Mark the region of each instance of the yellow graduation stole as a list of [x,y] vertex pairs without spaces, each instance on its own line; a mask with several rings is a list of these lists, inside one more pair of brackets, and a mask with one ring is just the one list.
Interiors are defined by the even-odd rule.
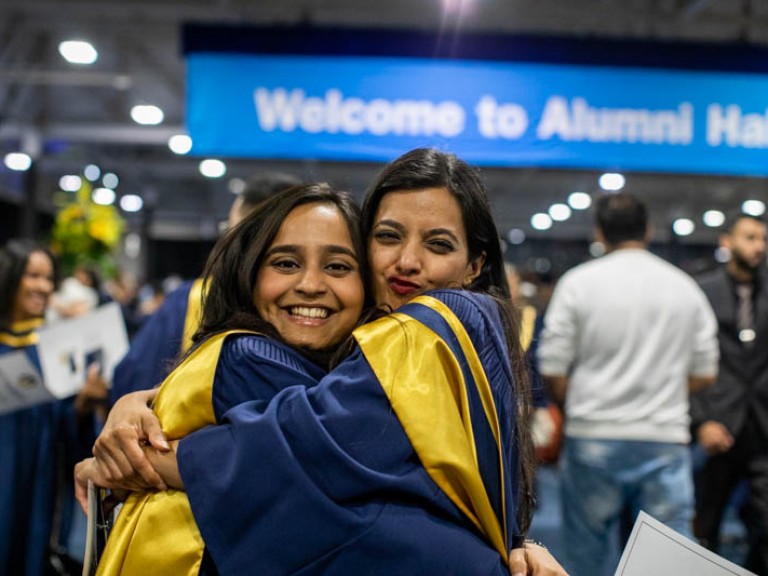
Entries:
[[36,331],[45,321],[41,317],[11,324],[9,331],[0,333],[0,344],[6,345],[13,348],[21,348],[34,345],[39,342],[39,337]]
[[192,337],[199,327],[202,319],[202,303],[204,295],[204,282],[202,278],[198,278],[192,284],[188,298],[187,307],[180,350],[182,354],[192,347]]
[[419,296],[409,302],[426,306],[439,313],[448,324],[458,341],[471,370],[471,383],[465,376],[454,353],[444,339],[424,324],[409,315],[396,312],[355,330],[354,336],[378,379],[426,471],[439,487],[480,531],[500,554],[506,564],[508,560],[504,489],[501,494],[501,520],[494,510],[478,466],[467,386],[476,387],[485,416],[496,440],[501,478],[499,486],[504,486],[504,470],[498,418],[489,382],[469,336],[460,321],[444,303],[430,296]]
[[521,312],[520,340],[523,350],[527,352],[532,342],[535,330],[535,325],[537,314],[535,307],[528,305],[521,308]]
[[[187,495],[183,490],[135,492],[125,501],[109,537],[97,571],[98,575],[119,574],[128,576],[168,575],[198,575],[202,561],[204,543],[194,519]],[[207,425],[216,424],[212,403],[212,389],[216,367],[224,340],[230,334],[248,332],[236,330],[215,335],[204,342],[185,359],[162,383],[154,405],[154,410],[160,421],[164,432],[169,439],[181,438]]]

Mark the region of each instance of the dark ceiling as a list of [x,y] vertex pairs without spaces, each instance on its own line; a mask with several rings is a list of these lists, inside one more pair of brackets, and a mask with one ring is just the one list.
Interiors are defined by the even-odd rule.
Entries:
[[[404,0],[235,0],[147,1],[4,0],[0,5],[0,153],[22,148],[38,154],[37,196],[42,207],[48,211],[61,174],[80,172],[90,162],[120,175],[119,193],[138,193],[153,210],[152,235],[161,238],[212,238],[218,221],[225,217],[230,201],[228,179],[271,168],[296,173],[304,178],[325,180],[360,194],[380,166],[362,163],[279,162],[229,158],[226,178],[208,180],[198,173],[198,159],[173,155],[165,143],[170,135],[184,131],[185,69],[180,49],[180,31],[182,23],[375,27],[435,31],[557,35],[578,39],[598,38],[768,45],[768,2],[757,0]],[[483,170],[501,229],[521,228],[529,237],[582,239],[590,234],[589,216],[580,214],[541,233],[531,229],[530,217],[577,189],[595,194],[599,172],[528,169],[487,169]],[[647,200],[661,238],[668,237],[671,220],[683,215],[700,222],[701,213],[710,208],[730,210],[746,199],[768,199],[768,186],[762,179],[636,173],[627,175],[627,187]],[[95,66],[84,68],[66,63],[56,51],[59,41],[75,37],[87,38],[98,48],[100,56]],[[136,103],[155,103],[165,111],[165,121],[157,127],[138,126],[130,119],[129,110]],[[0,198],[11,204],[23,202],[24,186],[19,175],[0,166]],[[717,232],[701,226],[685,242],[714,243]]]

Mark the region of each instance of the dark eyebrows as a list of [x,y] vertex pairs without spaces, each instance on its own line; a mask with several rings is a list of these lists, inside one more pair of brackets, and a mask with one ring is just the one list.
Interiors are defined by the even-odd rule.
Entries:
[[459,239],[454,233],[454,232],[448,229],[442,228],[435,228],[427,231],[425,235],[427,237],[442,235],[448,236],[455,241],[453,242],[459,243]]
[[358,258],[354,251],[344,246],[338,245],[327,245],[326,250],[331,254],[337,254],[346,255],[352,258],[356,261],[358,261]]
[[277,246],[273,246],[269,249],[265,255],[265,257],[269,257],[277,253],[296,254],[300,251],[298,246],[294,245],[279,245]]
[[[455,233],[451,230],[446,228],[434,228],[426,231],[423,235],[425,237],[430,237],[440,235],[444,235],[448,236],[459,244],[459,240]],[[405,226],[401,223],[395,220],[388,219],[376,222],[374,228],[378,228],[380,226],[388,226],[402,233],[405,232]]]
[[[274,246],[266,253],[265,258],[270,257],[275,254],[285,254],[296,255],[302,253],[302,248],[297,245],[277,245],[279,246]],[[330,244],[323,247],[326,252],[333,255],[346,255],[352,258],[357,262],[359,259],[353,250],[341,245],[334,245]]]
[[395,229],[400,232],[404,232],[405,228],[401,223],[395,220],[387,219],[376,222],[374,228],[377,228],[381,226],[387,226]]

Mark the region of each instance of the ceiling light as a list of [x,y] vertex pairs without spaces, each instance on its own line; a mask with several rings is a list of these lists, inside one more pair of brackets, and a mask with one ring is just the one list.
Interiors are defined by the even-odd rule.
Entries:
[[758,217],[765,213],[766,209],[765,203],[759,200],[748,200],[743,202],[741,206],[741,210],[746,214],[753,216]]
[[731,257],[731,252],[728,248],[722,247],[718,247],[714,252],[714,259],[719,263],[726,263],[730,261]]
[[170,150],[177,154],[182,155],[186,154],[192,149],[192,140],[190,136],[183,134],[179,134],[169,137],[168,144]]
[[117,175],[113,173],[105,173],[102,178],[102,183],[104,187],[109,188],[114,190],[119,185],[119,179]]
[[558,203],[551,205],[548,211],[552,219],[556,221],[564,221],[571,217],[572,212],[568,205],[561,203]]
[[514,245],[520,245],[525,241],[526,237],[524,231],[518,228],[510,230],[507,235],[507,238],[510,243]]
[[605,173],[599,177],[598,184],[604,190],[612,192],[621,190],[625,184],[625,178],[622,174],[616,173]]
[[532,227],[537,230],[546,230],[552,227],[552,221],[551,217],[547,214],[543,213],[535,213],[531,218],[530,222]]
[[590,244],[589,248],[589,252],[592,257],[597,258],[603,256],[606,252],[606,248],[604,244],[600,242],[595,241]]
[[5,155],[4,160],[4,164],[8,169],[16,171],[26,171],[31,167],[32,161],[31,157],[27,154],[19,152],[13,152]]
[[75,192],[79,190],[82,184],[82,180],[80,176],[74,175],[65,175],[60,178],[59,184],[60,189],[69,192]]
[[246,184],[245,180],[236,177],[229,180],[228,184],[228,188],[231,193],[238,195],[242,193],[245,188]]
[[685,218],[677,218],[673,223],[672,228],[675,234],[679,236],[687,236],[693,233],[695,229],[695,224],[691,219]]
[[108,188],[101,187],[99,188],[95,188],[92,193],[92,198],[95,203],[101,205],[112,205],[115,201],[116,195],[113,190]]
[[98,180],[101,174],[101,171],[99,167],[93,164],[90,164],[85,167],[83,171],[84,175],[89,181],[94,182]]
[[568,197],[567,201],[571,208],[575,210],[583,210],[588,208],[591,206],[592,202],[590,195],[584,192],[577,191],[570,194]]
[[164,113],[159,107],[152,105],[137,105],[132,108],[130,113],[133,120],[139,124],[146,125],[156,125],[161,123],[164,118]]
[[725,221],[725,215],[722,211],[716,210],[707,210],[703,215],[702,220],[705,225],[709,227],[718,227],[722,225]]
[[125,256],[131,259],[135,259],[138,258],[141,252],[141,236],[135,232],[126,234],[124,241],[124,252]]
[[143,206],[143,201],[141,197],[137,195],[133,194],[126,194],[120,198],[120,207],[126,212],[137,212],[141,210]]
[[222,176],[226,173],[226,167],[225,163],[217,159],[207,159],[200,162],[199,167],[201,174],[209,178],[218,178]]
[[74,64],[89,65],[94,63],[98,58],[98,53],[92,44],[86,41],[81,41],[72,40],[60,42],[58,49],[61,55],[70,63]]

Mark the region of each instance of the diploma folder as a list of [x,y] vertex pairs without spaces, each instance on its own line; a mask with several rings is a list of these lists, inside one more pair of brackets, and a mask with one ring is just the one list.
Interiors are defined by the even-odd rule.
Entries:
[[751,572],[728,561],[676,532],[641,510],[638,516],[614,576],[757,576]]
[[110,384],[114,369],[128,350],[128,338],[119,305],[113,302],[100,307],[85,315],[55,322],[45,326],[38,331],[39,339],[38,348],[44,383],[53,396],[57,398],[65,398],[76,394],[82,387],[86,379],[88,366],[96,361],[100,366],[103,378]]

